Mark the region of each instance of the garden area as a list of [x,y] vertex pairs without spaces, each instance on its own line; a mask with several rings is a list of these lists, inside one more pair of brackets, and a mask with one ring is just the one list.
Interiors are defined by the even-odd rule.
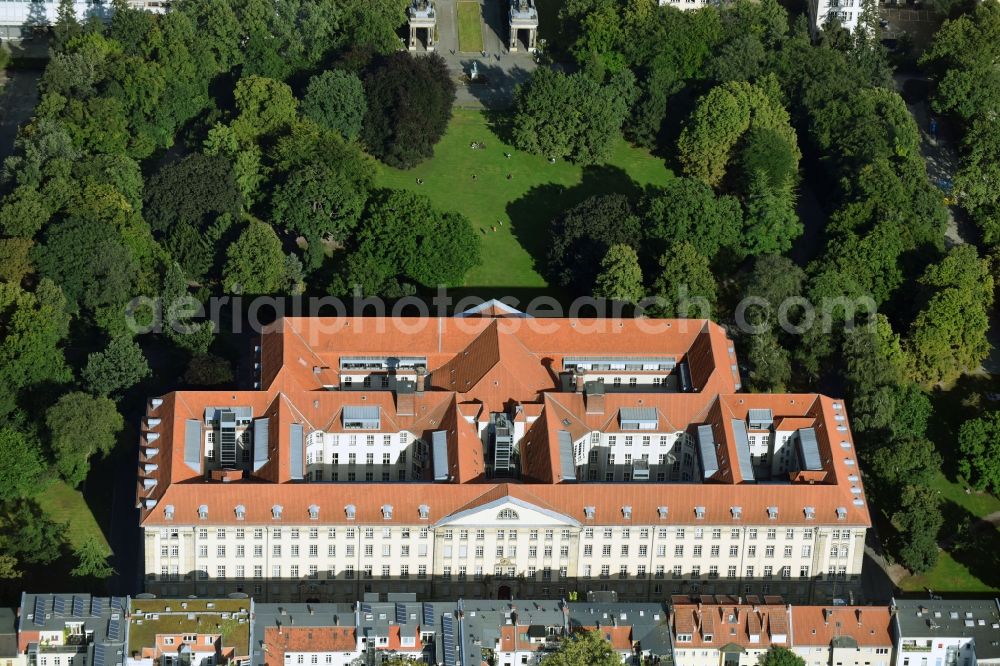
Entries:
[[481,17],[481,7],[479,1],[465,0],[458,0],[457,5],[459,50],[464,53],[480,53],[483,49],[483,41]]
[[[435,148],[433,158],[405,171],[382,165],[378,178],[378,185],[395,189],[408,189],[427,196],[438,210],[459,212],[471,222],[474,230],[482,238],[482,263],[467,272],[465,283],[469,288],[486,287],[542,288],[548,286],[538,267],[545,257],[550,221],[560,212],[594,195],[614,192],[630,194],[648,185],[662,186],[673,177],[662,161],[643,149],[631,147],[624,139],[617,139],[609,162],[601,166],[585,167],[562,160],[551,163],[544,157],[519,151],[498,137],[493,120],[487,112],[456,109],[444,137]],[[482,148],[472,149],[474,142],[483,144]]]

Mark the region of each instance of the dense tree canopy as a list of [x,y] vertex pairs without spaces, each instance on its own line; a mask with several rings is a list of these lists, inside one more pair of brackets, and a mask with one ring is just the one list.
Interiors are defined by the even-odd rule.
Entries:
[[553,280],[564,287],[572,286],[584,293],[590,293],[601,262],[613,244],[628,244],[636,250],[641,233],[639,220],[634,213],[628,197],[621,195],[602,195],[592,197],[565,211],[552,221],[548,264]]
[[398,52],[374,62],[364,78],[364,87],[367,100],[367,111],[364,117],[361,139],[372,154],[388,164],[402,168],[408,168],[433,155],[433,147],[443,135],[451,116],[456,90],[445,61],[435,54],[415,59],[405,52]]
[[512,121],[512,138],[515,146],[529,152],[554,158],[565,158],[584,164],[604,162],[610,155],[612,147],[619,136],[635,92],[634,77],[627,72],[615,75],[606,85],[584,72],[567,75],[549,68],[540,68],[534,72],[528,82],[519,86],[515,94],[515,111]]
[[363,84],[356,74],[342,70],[333,69],[325,71],[311,78],[301,105],[304,115],[326,128],[338,132],[346,140],[354,139],[359,135],[367,107]]
[[610,642],[604,639],[600,631],[579,631],[562,639],[557,650],[545,657],[544,662],[547,666],[575,666],[581,664],[587,664],[591,666],[618,666],[621,662],[621,658],[614,650]]
[[107,455],[114,447],[119,433],[124,425],[122,416],[117,411],[113,402],[106,397],[94,397],[82,392],[75,392],[64,395],[46,411],[45,418],[50,444],[58,472],[71,486],[78,486],[84,479],[88,471],[90,458],[95,455]]
[[637,303],[644,297],[643,278],[637,254],[631,246],[623,244],[617,244],[611,246],[601,262],[600,271],[595,281],[594,296],[600,298],[633,303]]

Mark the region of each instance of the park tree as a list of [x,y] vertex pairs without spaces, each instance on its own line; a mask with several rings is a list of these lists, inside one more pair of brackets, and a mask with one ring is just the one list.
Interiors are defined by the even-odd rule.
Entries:
[[[375,164],[355,143],[347,143],[337,134],[312,123],[302,123],[294,128],[290,135],[281,139],[275,151],[276,182],[272,196],[271,218],[274,224],[305,237],[311,246],[319,247],[323,241],[345,242],[358,223],[375,180]],[[319,267],[314,258],[310,268]],[[322,254],[309,253],[322,260]]]
[[751,180],[745,199],[746,219],[740,246],[747,254],[754,255],[769,253],[778,254],[791,250],[793,240],[802,234],[803,226],[796,212],[793,192],[788,185],[775,187],[769,183],[769,176],[763,171],[759,171]]
[[766,129],[776,133],[792,148],[796,167],[800,156],[795,132],[790,123],[790,118],[781,101],[781,96],[777,81],[772,75],[753,85],[744,81],[732,81],[715,87],[699,100],[680,135],[677,142],[678,159],[685,174],[697,178],[714,187],[721,185],[743,137],[752,129]]
[[801,297],[806,280],[806,272],[790,259],[781,255],[767,254],[757,257],[743,287],[744,296],[753,300],[748,300],[743,315],[747,323],[755,326],[764,325],[772,328],[779,323],[778,317],[781,310],[789,323],[795,323],[792,309],[788,304],[793,300]]
[[108,563],[108,549],[93,536],[89,536],[74,550],[73,554],[78,564],[70,572],[74,577],[104,579],[111,577],[116,571]]
[[111,452],[124,425],[123,419],[110,399],[103,397],[95,397],[83,392],[73,392],[64,395],[46,410],[45,419],[57,471],[70,485],[76,487],[86,478],[91,458],[96,455],[105,455]]
[[954,113],[966,123],[983,116],[987,110],[996,109],[1000,103],[1000,74],[995,65],[1000,53],[1000,8],[991,3],[976,4],[975,9],[945,22],[935,34],[932,42],[919,61],[938,81],[932,100],[932,107],[939,113]]
[[578,631],[564,637],[560,642],[558,648],[544,659],[545,666],[576,666],[584,663],[590,666],[620,666],[621,658],[615,651],[609,641],[605,640],[601,632],[595,631]]
[[193,386],[219,386],[231,384],[233,380],[232,364],[224,358],[211,354],[195,354],[191,359],[184,374],[184,381]]
[[352,140],[360,134],[363,119],[366,113],[367,105],[364,89],[361,81],[355,73],[337,69],[323,71],[309,80],[301,106],[303,114],[321,126],[337,132],[346,140]]
[[72,217],[54,224],[46,230],[42,244],[34,248],[32,258],[40,275],[49,278],[61,286],[69,302],[75,306],[89,310],[125,303],[133,293],[134,282],[140,269],[117,230],[109,223],[89,220],[79,217]]
[[672,179],[661,188],[653,191],[643,198],[641,214],[650,252],[653,256],[661,256],[671,244],[682,241],[691,243],[699,254],[712,259],[723,249],[740,252],[743,215],[738,201],[729,195],[717,196],[707,184],[693,178],[680,177]]
[[901,496],[901,508],[892,515],[892,523],[899,533],[899,554],[902,564],[914,574],[922,573],[931,569],[937,563],[938,555],[937,537],[943,523],[939,498],[933,489],[923,486],[904,486]]
[[0,552],[15,559],[18,563],[49,565],[62,555],[67,525],[56,523],[46,516],[34,499],[23,498],[16,501],[0,502]]
[[37,485],[46,471],[46,467],[40,445],[36,438],[25,434],[11,426],[2,426],[0,430],[0,454],[6,462],[0,468],[0,501],[14,500],[32,495],[37,489]]
[[519,85],[515,92],[515,112],[512,121],[512,143],[521,150],[553,158],[564,158],[583,164],[601,163],[609,159],[612,146],[621,134],[622,126],[636,93],[634,77],[628,70],[615,75],[604,85],[583,71],[568,75],[549,68],[538,68],[527,83]]
[[270,225],[252,218],[234,244],[227,249],[223,278],[224,287],[228,293],[259,295],[281,293],[286,285],[285,258],[280,240]]
[[780,393],[785,392],[792,377],[791,364],[791,356],[788,350],[783,347],[772,327],[765,327],[762,331],[748,334],[746,358],[750,366],[749,379],[750,389],[756,392]]
[[959,447],[962,457],[959,461],[959,472],[978,490],[987,490],[995,494],[1000,492],[1000,412],[994,411],[963,423],[959,432]]
[[681,241],[671,246],[658,262],[660,270],[653,284],[653,293],[658,300],[656,309],[661,317],[672,318],[710,318],[717,298],[716,282],[709,265],[709,260],[698,252],[694,245],[685,241]]
[[611,246],[601,262],[600,269],[595,282],[594,297],[637,304],[644,296],[643,279],[638,257],[635,250],[631,246],[624,244],[617,244]]
[[150,369],[141,348],[128,336],[116,336],[110,340],[106,348],[102,351],[93,352],[88,356],[87,363],[82,372],[82,378],[86,387],[95,394],[115,398],[120,397],[122,393],[150,375]]
[[30,258],[31,250],[35,243],[29,238],[16,238],[0,238],[0,281],[20,284],[25,277],[34,271]]
[[737,157],[738,175],[742,192],[748,192],[756,179],[763,175],[764,179],[762,185],[773,190],[789,189],[798,179],[798,160],[796,147],[790,143],[784,134],[771,128],[763,127],[755,127],[747,131]]
[[438,213],[426,197],[409,191],[381,191],[370,203],[344,261],[342,273],[331,284],[330,291],[335,295],[348,294],[357,286],[367,295],[398,296],[415,287],[433,288],[439,285],[459,285],[467,271],[480,262],[480,241],[468,220],[458,213]]
[[68,331],[69,317],[66,311],[66,302],[58,286],[48,279],[41,279],[33,292],[23,290],[18,284],[0,283],[0,416],[9,415],[14,409],[22,391],[44,384],[62,384],[71,380],[71,374],[65,362],[61,345]]
[[242,141],[252,141],[262,137],[275,135],[292,124],[296,118],[298,102],[289,86],[281,81],[261,76],[252,75],[239,79],[233,94],[238,116],[232,121],[232,127],[237,137]]
[[224,157],[192,153],[179,160],[163,166],[150,178],[145,194],[145,216],[153,230],[160,233],[169,233],[180,224],[187,224],[200,234],[221,214],[239,215],[244,201],[236,182],[231,163]]
[[929,266],[919,281],[931,295],[913,322],[906,342],[914,361],[915,376],[918,380],[929,384],[954,381],[963,371],[975,369],[989,353],[990,345],[986,337],[989,326],[989,312],[993,302],[993,282],[987,260],[980,259],[974,246],[961,245],[951,249],[940,263]]
[[407,22],[406,8],[409,4],[407,0],[344,0],[342,4],[346,31],[345,43],[384,54],[396,51],[400,48],[400,41],[396,31]]
[[67,42],[79,35],[82,29],[80,24],[77,19],[73,0],[60,0],[58,4],[56,21],[53,25],[52,31],[55,49],[58,50],[65,46]]
[[43,195],[35,187],[28,185],[21,185],[4,197],[0,206],[0,232],[8,236],[29,238],[34,237],[37,232],[46,225],[50,218],[52,213]]
[[187,282],[182,269],[175,263],[170,263],[165,271],[159,293],[162,306],[161,330],[170,341],[179,348],[196,355],[206,353],[215,337],[214,325],[210,320],[202,321],[193,320],[190,313],[198,309],[199,303],[189,292]]
[[559,214],[552,222],[549,246],[548,263],[552,281],[564,287],[571,288],[581,293],[592,293],[600,263],[612,245],[625,243],[637,250],[642,234],[640,223],[627,196],[619,194],[593,196]]
[[769,649],[760,657],[759,662],[760,666],[805,666],[805,660],[801,657],[787,648],[774,646]]
[[924,438],[905,439],[896,439],[876,449],[865,456],[869,473],[874,477],[873,484],[885,490],[886,501],[891,502],[891,496],[898,494],[901,488],[908,484],[919,486],[929,486],[935,475],[941,468],[943,460],[932,442]]
[[67,178],[80,153],[62,122],[46,117],[38,117],[20,128],[14,143],[14,153],[4,161],[3,178],[5,182],[17,185],[29,185],[41,191],[48,181]]
[[367,109],[362,126],[361,139],[371,153],[387,164],[401,168],[409,168],[432,156],[434,146],[442,137],[450,119],[456,90],[445,61],[436,54],[415,59],[405,52],[397,52],[376,60],[365,75],[364,82]]

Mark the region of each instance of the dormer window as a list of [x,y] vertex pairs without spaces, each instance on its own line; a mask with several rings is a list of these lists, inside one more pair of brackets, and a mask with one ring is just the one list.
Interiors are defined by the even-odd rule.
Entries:
[[733,519],[740,519],[742,515],[742,507],[738,506],[732,506],[731,509],[731,514]]
[[164,507],[164,514],[165,520],[173,520],[175,510],[174,505],[169,504]]
[[320,509],[318,505],[313,504],[308,507],[308,511],[310,520],[318,520],[319,514]]
[[272,508],[272,518],[276,520],[281,519],[282,515],[283,507],[280,505],[273,505]]
[[847,509],[844,507],[837,507],[836,510],[837,520],[845,520],[847,515]]
[[201,504],[198,509],[198,515],[200,520],[206,520],[208,517],[208,509],[207,505]]
[[804,515],[807,520],[811,520],[815,518],[815,507],[809,506],[804,507]]
[[241,504],[235,507],[235,514],[237,520],[244,520],[246,513],[246,507]]
[[421,520],[427,520],[429,517],[429,505],[423,504],[418,507],[419,516]]
[[696,506],[694,508],[696,519],[700,520],[704,519],[705,515],[705,506]]
[[657,509],[659,519],[662,520],[666,519],[668,515],[668,506],[659,506]]
[[771,520],[776,520],[778,513],[778,508],[775,506],[768,506],[767,509],[768,518]]
[[345,513],[348,520],[355,520],[356,516],[356,508],[354,504],[350,504],[345,506]]
[[393,508],[391,504],[386,504],[381,507],[382,516],[386,520],[390,520],[392,517]]
[[585,506],[584,509],[585,518],[589,520],[593,520],[595,518],[596,510],[595,506]]
[[632,507],[628,505],[622,507],[622,513],[624,519],[629,520],[632,518]]

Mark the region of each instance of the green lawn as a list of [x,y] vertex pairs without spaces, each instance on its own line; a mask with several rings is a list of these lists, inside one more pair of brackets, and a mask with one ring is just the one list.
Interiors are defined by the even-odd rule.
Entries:
[[110,555],[111,550],[98,523],[80,491],[72,488],[61,480],[55,480],[39,492],[36,498],[42,511],[53,521],[67,525],[66,534],[70,547],[75,548],[91,537],[95,538]]
[[457,3],[459,51],[470,53],[474,52],[478,53],[483,50],[483,43],[480,2],[475,1],[461,0]]
[[[408,189],[427,195],[438,209],[457,211],[466,216],[483,238],[483,263],[468,273],[465,286],[472,288],[546,288],[546,282],[535,263],[544,261],[549,222],[558,212],[594,194],[612,192],[637,193],[642,186],[665,184],[672,176],[662,160],[619,139],[609,164],[592,167],[580,167],[561,160],[550,165],[544,157],[523,153],[501,142],[489,126],[486,112],[456,109],[447,133],[436,147],[434,157],[410,170],[403,171],[384,166],[380,168],[379,184],[387,187]],[[485,150],[471,150],[470,145],[473,141],[486,143]],[[479,295],[507,295],[479,291]]]

